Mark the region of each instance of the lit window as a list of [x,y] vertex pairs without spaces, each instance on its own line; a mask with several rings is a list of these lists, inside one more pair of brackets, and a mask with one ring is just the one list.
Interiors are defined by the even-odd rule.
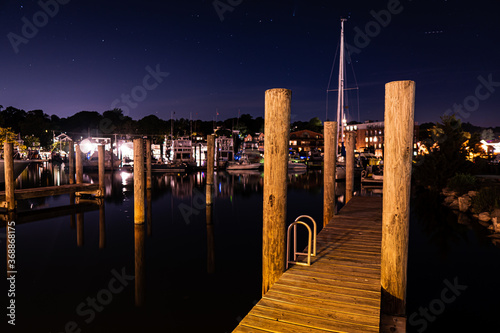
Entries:
[[370,142],[373,142],[373,138],[371,136],[369,139]]
[[372,141],[377,142],[377,137],[374,137],[374,140]]
[[368,142],[368,137],[365,137],[365,142]]

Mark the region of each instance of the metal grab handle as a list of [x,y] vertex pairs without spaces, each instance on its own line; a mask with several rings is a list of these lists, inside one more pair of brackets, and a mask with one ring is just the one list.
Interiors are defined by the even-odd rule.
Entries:
[[[313,224],[313,250],[311,255],[314,256],[316,256],[317,252],[316,247],[317,240],[316,242],[317,229],[317,225],[314,219],[311,217],[307,215],[301,215],[295,219],[295,222],[299,221],[299,219],[303,218],[307,218],[311,220]],[[296,251],[296,236],[294,240],[295,242],[295,253]]]
[[[312,237],[311,233],[311,229],[305,222],[299,221],[295,221],[288,227],[287,234],[287,246],[286,265],[286,269],[288,269],[289,264],[295,264],[305,266],[310,266],[311,256],[311,241]],[[296,252],[296,228],[298,224],[304,225],[308,231],[308,246],[307,259],[307,263],[299,262],[296,261],[298,254],[306,255],[306,253]],[[295,242],[294,247],[294,261],[290,260],[290,232],[293,225],[294,229],[294,238]]]

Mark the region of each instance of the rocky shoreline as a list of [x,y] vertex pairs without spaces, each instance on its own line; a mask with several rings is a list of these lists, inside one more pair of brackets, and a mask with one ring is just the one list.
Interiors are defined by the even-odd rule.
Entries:
[[472,200],[478,193],[478,191],[470,191],[467,193],[459,196],[458,193],[447,188],[446,188],[441,191],[441,193],[444,197],[443,205],[458,213],[459,223],[467,222],[463,220],[474,220],[482,226],[490,231],[490,236],[495,244],[500,243],[500,209],[497,208],[490,211],[479,212],[473,211],[472,204]]

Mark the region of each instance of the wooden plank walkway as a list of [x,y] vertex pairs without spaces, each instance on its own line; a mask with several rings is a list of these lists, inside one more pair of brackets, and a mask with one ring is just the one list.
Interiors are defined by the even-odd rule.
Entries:
[[[82,183],[84,184],[69,184],[57,186],[39,187],[36,188],[18,189],[15,190],[15,199],[18,200],[35,198],[40,197],[52,196],[72,193],[79,192],[93,192],[99,189],[99,185],[97,184]],[[0,202],[5,200],[5,191],[0,191]]]
[[354,197],[319,234],[317,240],[317,257],[312,257],[311,266],[292,266],[256,305],[233,332],[379,332],[380,302],[380,275],[382,228],[382,197]]

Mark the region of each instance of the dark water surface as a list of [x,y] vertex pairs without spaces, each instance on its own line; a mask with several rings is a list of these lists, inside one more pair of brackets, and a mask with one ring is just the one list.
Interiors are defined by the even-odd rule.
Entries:
[[[230,332],[261,296],[262,193],[263,173],[230,174],[223,172],[217,174],[215,202],[211,213],[212,223],[207,224],[207,213],[204,203],[205,173],[153,175],[153,188],[148,195],[149,218],[141,228],[134,225],[132,174],[120,171],[106,174],[106,197],[103,205],[79,216],[64,216],[16,225],[16,327],[6,325],[8,318],[3,316],[2,327],[15,332],[96,332]],[[412,314],[441,296],[445,279],[467,285],[466,289],[441,311],[432,320],[426,319],[426,332],[448,332],[452,326],[482,328],[487,323],[494,323],[498,307],[499,293],[497,289],[500,253],[479,231],[457,223],[455,219],[423,200],[413,200],[412,210],[408,280],[408,315]],[[322,216],[322,175],[319,170],[303,174],[289,174],[287,220],[292,221],[297,215],[306,214],[321,222]],[[17,181],[19,188],[67,183],[67,175],[58,168],[30,166]],[[19,202],[19,209],[24,210],[67,205],[71,202],[69,195]],[[423,331],[424,325],[421,314],[416,314],[408,331]],[[97,181],[97,174],[85,174],[85,181]],[[8,289],[6,279],[0,281],[3,296]],[[340,183],[338,196],[343,200],[344,184]],[[1,229],[0,242],[5,243],[5,228]],[[378,195],[358,188],[356,192],[368,195]],[[0,255],[5,257],[5,246],[0,246]],[[433,301],[435,312],[441,304]],[[136,301],[142,301],[142,306],[136,307]],[[136,266],[140,274],[134,278]]]

